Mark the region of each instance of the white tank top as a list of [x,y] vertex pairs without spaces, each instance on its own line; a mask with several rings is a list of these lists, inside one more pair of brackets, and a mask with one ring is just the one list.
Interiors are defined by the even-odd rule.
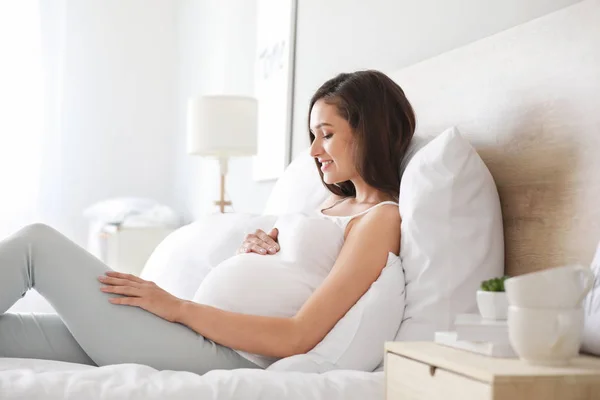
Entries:
[[337,201],[332,205],[324,209],[317,211],[318,216],[332,221],[340,227],[345,236],[347,226],[351,220],[357,217],[365,214],[371,210],[385,204],[393,204],[397,206],[400,204],[392,201],[384,201],[377,204],[359,213],[353,215],[347,216],[336,216],[324,214],[323,211],[333,208],[336,205],[347,199],[348,198],[344,198]]
[[[378,204],[360,213],[349,216],[329,216],[318,210],[306,213],[283,215],[278,218],[275,224],[279,229],[278,241],[281,247],[280,251],[273,255],[264,256],[253,253],[242,253],[225,260],[211,270],[202,282],[193,299],[195,303],[205,304],[228,311],[256,315],[279,317],[293,317],[330,272],[343,245],[346,227],[351,220],[381,205],[395,202],[387,201]],[[267,357],[235,350],[242,356],[264,368],[275,362],[277,358]]]

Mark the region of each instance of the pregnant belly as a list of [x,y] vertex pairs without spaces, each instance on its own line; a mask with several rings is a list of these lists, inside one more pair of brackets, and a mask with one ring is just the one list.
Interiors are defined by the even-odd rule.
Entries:
[[252,253],[247,253],[234,256],[224,261],[212,270],[205,278],[194,296],[193,301],[229,311],[255,315],[279,317],[290,317],[296,314],[321,281],[323,277],[312,276],[303,268],[297,265],[286,262],[276,255],[269,255],[265,256]]

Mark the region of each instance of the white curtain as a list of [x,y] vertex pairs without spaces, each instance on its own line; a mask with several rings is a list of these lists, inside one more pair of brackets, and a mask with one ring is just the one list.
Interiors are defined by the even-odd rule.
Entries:
[[[60,181],[60,138],[64,34],[65,0],[0,0],[0,240],[29,223],[39,221],[56,225],[55,211],[60,205],[61,188]],[[8,312],[54,312],[52,306],[35,291],[29,291],[26,296],[18,301]]]
[[59,193],[60,162],[57,164],[60,135],[60,91],[61,87],[60,68],[62,35],[60,28],[63,20],[45,18],[42,13],[48,13],[50,18],[62,15],[62,1],[51,2],[36,0],[0,0],[0,200],[0,239],[29,223],[39,221],[52,223],[51,213]]

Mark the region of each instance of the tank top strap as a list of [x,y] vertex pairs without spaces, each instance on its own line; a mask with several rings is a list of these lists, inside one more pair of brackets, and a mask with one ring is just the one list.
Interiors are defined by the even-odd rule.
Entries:
[[[387,204],[393,204],[397,206],[400,204],[392,201],[383,201],[359,213],[353,215],[347,216],[331,216],[323,213],[322,210],[317,211],[320,218],[324,218],[333,222],[340,227],[345,237],[346,229],[351,220],[359,216],[367,213],[371,210],[382,205]],[[339,202],[346,199],[341,199],[333,204],[330,208]]]
[[359,213],[347,217],[349,221],[356,217],[363,215],[376,208],[382,205],[387,204],[393,204],[397,206],[399,205],[398,203],[391,201],[383,201]]

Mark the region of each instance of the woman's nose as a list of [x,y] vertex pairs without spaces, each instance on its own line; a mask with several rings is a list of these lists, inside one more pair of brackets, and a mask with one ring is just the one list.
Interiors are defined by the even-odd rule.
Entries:
[[315,139],[311,145],[310,149],[310,153],[311,157],[317,157],[321,152],[320,147],[318,143],[318,140]]

